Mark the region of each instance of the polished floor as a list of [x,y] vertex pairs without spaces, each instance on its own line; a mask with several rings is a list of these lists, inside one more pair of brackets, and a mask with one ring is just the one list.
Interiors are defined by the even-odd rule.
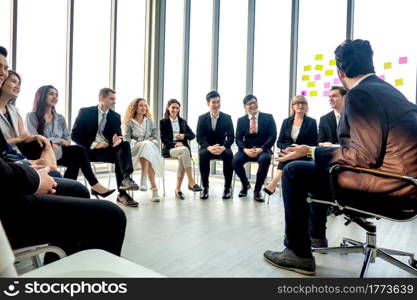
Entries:
[[[263,252],[268,249],[279,250],[283,248],[284,222],[283,204],[280,195],[273,196],[269,204],[254,202],[251,193],[248,198],[237,198],[240,184],[237,180],[233,199],[225,200],[221,199],[223,184],[221,178],[211,178],[210,199],[200,200],[197,193],[186,191],[186,182],[182,183],[186,199],[182,201],[174,199],[175,173],[166,171],[166,197],[158,203],[149,201],[151,191],[134,193],[134,197],[140,204],[138,208],[123,208],[127,216],[128,224],[122,256],[132,261],[170,277],[303,277],[303,275],[277,268],[265,262],[263,258]],[[417,238],[415,232],[417,228],[417,219],[409,222],[399,223],[382,220],[376,221],[378,232],[378,245],[385,248],[392,248],[417,253]],[[315,277],[358,277],[363,259],[363,254],[315,254],[317,268]],[[330,246],[339,246],[342,237],[347,237],[361,241],[365,239],[365,231],[354,223],[345,227],[343,216],[335,217],[331,216],[328,220],[328,237]],[[368,277],[410,277],[411,275],[379,259],[369,267]],[[134,179],[139,182],[139,174],[135,173]],[[103,176],[100,180],[105,184],[107,177]],[[115,196],[109,200],[115,202]]]

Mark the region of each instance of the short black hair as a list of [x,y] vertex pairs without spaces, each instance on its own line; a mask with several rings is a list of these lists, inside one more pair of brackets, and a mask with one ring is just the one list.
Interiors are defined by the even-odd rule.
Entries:
[[0,55],[2,55],[6,57],[7,57],[7,55],[8,53],[6,48],[2,46],[0,46]]
[[335,90],[339,90],[339,91],[341,95],[342,96],[346,95],[347,91],[344,87],[340,86],[332,86],[330,89],[330,91]]
[[113,89],[109,88],[102,88],[99,93],[99,96],[106,97],[111,93],[114,94],[116,93]]
[[257,100],[256,96],[252,94],[249,94],[245,96],[243,100],[243,104],[246,105],[247,102],[251,99],[255,99],[257,102]]
[[336,49],[334,53],[335,55],[337,68],[346,73],[348,78],[352,78],[357,76],[375,72],[373,62],[373,51],[370,44],[368,40],[355,39],[357,40],[346,40],[340,45]]
[[207,103],[209,103],[211,98],[214,98],[219,97],[220,99],[220,94],[216,91],[211,91],[206,95],[206,99]]

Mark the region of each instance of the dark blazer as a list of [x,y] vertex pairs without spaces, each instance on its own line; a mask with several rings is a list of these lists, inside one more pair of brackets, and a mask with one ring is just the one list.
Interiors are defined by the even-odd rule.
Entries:
[[[315,151],[315,161],[318,168],[327,168],[334,163],[344,164],[417,177],[417,106],[407,100],[401,92],[376,76],[372,75],[362,81],[347,93],[344,110],[339,126],[339,139],[341,146],[336,148],[322,147],[317,147]],[[344,172],[337,178],[341,186],[350,189],[373,193],[382,193],[389,196],[400,197],[404,196],[416,204],[417,196],[417,188],[404,185],[403,181],[360,173]]]
[[325,115],[320,118],[319,127],[318,143],[327,142],[333,143],[334,144],[338,144],[337,125],[336,118],[334,112],[335,111],[332,111]]
[[[95,140],[98,128],[98,106],[93,106],[91,107],[81,108],[73,126],[71,136],[72,140],[88,149]],[[106,124],[103,133],[104,137],[108,140],[110,145],[112,145],[112,141],[114,134],[121,136],[121,119],[119,114],[110,109],[107,114],[106,119]]]
[[261,148],[265,151],[270,152],[272,147],[276,140],[277,134],[276,125],[273,116],[270,114],[259,112],[258,129],[256,134],[250,134],[249,130],[250,122],[248,115],[246,115],[238,119],[237,127],[236,132],[236,143],[240,151],[243,151],[244,148],[255,148],[253,147]]
[[294,119],[293,115],[283,121],[280,131],[280,134],[277,141],[277,147],[281,149],[285,149],[293,144],[316,146],[317,144],[317,125],[316,120],[307,116],[304,116],[300,131],[295,141],[292,139],[291,134]]
[[170,119],[164,119],[166,118],[160,120],[160,133],[162,145],[162,156],[168,158],[166,157],[170,157],[169,150],[175,147],[176,142],[181,142],[191,151],[188,141],[194,139],[195,135],[184,119],[178,117],[178,120],[180,129],[180,133],[185,135],[184,140],[173,140],[173,131]]
[[[22,164],[6,162],[3,158],[3,156],[7,150],[7,143],[3,135],[0,131],[0,180],[2,188],[2,193],[5,195],[32,194],[36,192],[39,186],[39,176],[33,168],[22,165]],[[2,197],[0,203],[0,207],[5,207],[8,201],[13,201]]]
[[213,131],[211,121],[211,116],[209,111],[208,113],[201,115],[198,120],[197,129],[197,141],[200,146],[200,149],[205,149],[209,146],[213,145],[218,144],[225,147],[229,150],[234,141],[235,138],[234,133],[233,123],[230,115],[220,112],[217,121],[215,131]]

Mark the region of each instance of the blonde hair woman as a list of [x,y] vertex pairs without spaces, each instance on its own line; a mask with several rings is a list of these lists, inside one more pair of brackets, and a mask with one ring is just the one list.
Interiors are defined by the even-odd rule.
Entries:
[[[287,148],[295,144],[299,145],[303,144],[312,146],[316,146],[317,144],[318,137],[316,120],[307,116],[308,108],[308,104],[307,99],[303,96],[298,95],[293,97],[290,104],[290,112],[291,116],[283,121],[277,143],[277,147],[283,151]],[[270,195],[274,193],[277,185],[281,178],[283,168],[287,162],[280,162],[278,166],[278,170],[277,174],[268,185],[264,188],[264,192]]]
[[155,181],[155,176],[162,176],[163,172],[163,161],[158,148],[158,143],[157,130],[152,118],[149,106],[146,100],[142,98],[135,98],[129,105],[124,116],[122,128],[123,136],[124,140],[130,143],[131,147],[133,165],[137,166],[140,162],[142,173],[141,172],[140,188],[141,191],[145,191],[148,189],[147,182],[148,178],[151,185],[152,195],[151,201],[160,201],[160,199]]

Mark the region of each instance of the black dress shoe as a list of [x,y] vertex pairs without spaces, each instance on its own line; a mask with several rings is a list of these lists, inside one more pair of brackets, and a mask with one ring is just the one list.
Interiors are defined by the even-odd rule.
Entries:
[[254,191],[254,200],[258,202],[264,202],[264,196],[262,192],[260,191]]
[[230,199],[232,196],[231,192],[231,188],[230,187],[226,187],[224,190],[223,194],[222,199]]
[[238,196],[241,197],[247,197],[247,192],[251,187],[251,185],[249,184],[245,185],[242,185],[242,187],[240,191]]
[[128,177],[124,179],[123,180],[119,188],[121,190],[132,190],[136,191],[139,190],[139,186],[129,177]]
[[200,194],[200,199],[204,199],[202,200],[208,199],[209,195],[209,189],[208,187],[204,187],[202,192]]
[[263,190],[266,194],[271,195],[275,193],[275,190],[273,191],[268,190],[265,186],[263,189]]
[[98,199],[100,199],[99,196],[104,198],[112,194],[115,190],[116,189],[110,189],[103,193],[100,193],[92,189],[90,189],[92,195],[96,197]]
[[184,200],[185,198],[184,193],[183,195],[182,191],[176,192],[175,190],[175,198],[178,200]]
[[117,197],[117,201],[126,206],[131,207],[137,207],[139,205],[137,201],[136,201],[127,194],[119,194]]
[[196,184],[192,187],[188,186],[189,190],[193,191],[194,192],[199,192],[203,190],[198,184]]

